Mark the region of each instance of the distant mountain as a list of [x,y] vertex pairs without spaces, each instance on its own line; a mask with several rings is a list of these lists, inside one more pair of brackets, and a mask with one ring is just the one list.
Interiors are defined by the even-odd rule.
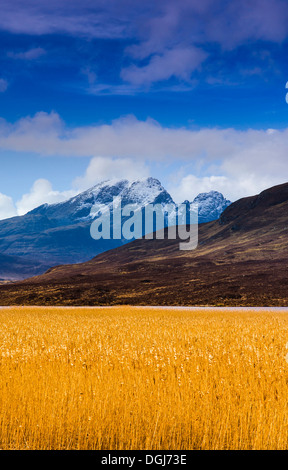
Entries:
[[155,240],[140,239],[97,256],[88,262],[75,265],[58,266],[49,270],[46,274],[20,282],[0,287],[0,305],[26,304],[67,305],[111,305],[116,304],[151,305],[282,306],[288,306],[288,183],[268,189],[255,196],[240,199],[228,206],[217,221],[199,225],[199,245],[194,251],[179,251],[179,240]]
[[19,280],[38,274],[45,272],[49,267],[49,265],[41,264],[36,267],[34,262],[24,259],[20,257],[11,256],[0,253],[0,283],[3,281],[8,279]]
[[[175,204],[169,193],[165,189],[158,180],[151,177],[132,182],[125,180],[117,180],[105,181],[82,193],[64,202],[50,205],[46,204],[42,205],[22,216],[0,221],[0,254],[21,259],[22,268],[11,260],[11,264],[7,270],[0,262],[0,278],[19,279],[45,272],[48,267],[63,264],[84,262],[101,253],[126,243],[128,240],[94,240],[90,234],[90,229],[93,218],[91,211],[95,204],[104,204],[111,207],[114,198],[121,198],[122,207],[127,204],[137,204],[142,208],[149,204],[161,204],[164,208],[166,204]],[[218,218],[226,200],[222,195],[216,192],[199,195],[199,205],[200,221],[204,222],[213,218]]]
[[193,200],[193,204],[198,203],[198,223],[204,223],[209,222],[218,219],[223,212],[232,202],[226,199],[225,199],[223,195],[216,191],[211,191],[207,193],[201,193]]

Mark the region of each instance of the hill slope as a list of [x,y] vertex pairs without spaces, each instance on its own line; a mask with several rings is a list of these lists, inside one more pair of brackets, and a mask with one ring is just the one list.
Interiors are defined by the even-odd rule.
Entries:
[[218,221],[199,225],[199,244],[196,250],[188,251],[179,251],[179,240],[137,240],[129,244],[99,255],[89,262],[76,265],[61,266],[50,269],[46,274],[18,283],[0,287],[0,304],[93,305],[117,304],[162,305],[288,305],[288,183],[267,190],[256,196],[245,198],[235,202],[226,209]]
[[[0,253],[0,283],[8,279],[12,278],[16,280],[20,280],[24,277],[27,277],[35,275],[35,273],[41,274],[48,269],[49,265],[38,265],[38,270],[35,266],[34,262],[22,259],[21,257],[10,256]],[[19,273],[19,277],[17,277],[17,273]]]

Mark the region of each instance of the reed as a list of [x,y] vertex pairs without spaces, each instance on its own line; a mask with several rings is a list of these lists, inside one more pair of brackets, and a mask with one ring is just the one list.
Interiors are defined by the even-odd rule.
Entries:
[[190,449],[286,449],[288,440],[288,364],[285,359],[288,336],[288,315],[271,311],[239,312],[217,309],[193,311],[127,307],[94,308],[46,308],[19,307],[0,310],[0,449],[134,449],[164,450]]

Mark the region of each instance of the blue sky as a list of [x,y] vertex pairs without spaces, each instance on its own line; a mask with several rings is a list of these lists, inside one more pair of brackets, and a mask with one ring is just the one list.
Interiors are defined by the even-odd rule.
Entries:
[[132,179],[150,175],[159,178],[177,202],[193,198],[200,192],[217,189],[232,200],[258,192],[270,186],[287,181],[288,105],[285,100],[288,77],[288,3],[283,0],[201,0],[165,0],[140,2],[129,0],[49,0],[2,0],[0,26],[0,218],[24,213],[42,203],[60,201],[105,179],[118,177]]

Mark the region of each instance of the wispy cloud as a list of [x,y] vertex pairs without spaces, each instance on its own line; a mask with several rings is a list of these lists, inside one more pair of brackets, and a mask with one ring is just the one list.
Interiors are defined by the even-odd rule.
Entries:
[[46,52],[43,48],[39,47],[35,48],[32,48],[22,52],[18,52],[10,51],[7,54],[7,56],[14,59],[29,60],[34,60],[46,54]]
[[[180,0],[176,2],[172,0],[146,0],[145,4],[129,0],[82,1],[74,0],[28,0],[24,3],[20,0],[2,0],[1,5],[0,30],[35,36],[58,34],[90,39],[113,39],[130,42],[123,52],[123,66],[119,73],[125,82],[139,86],[168,80],[172,77],[187,81],[204,61],[211,56],[211,44],[217,45],[220,51],[230,51],[244,44],[251,46],[256,41],[266,41],[280,44],[287,38],[288,4],[286,0],[241,0],[229,2],[225,0]],[[42,55],[41,47],[14,53],[14,57],[31,60]],[[89,71],[90,64],[86,70],[89,81],[96,82]],[[256,70],[254,63],[250,70]]]
[[[23,0],[12,0],[14,1],[2,0],[1,6],[0,29],[14,33],[31,35],[60,34],[67,34],[76,36],[109,38],[122,37],[125,27],[125,13],[121,13],[121,8],[117,2],[113,0],[107,0],[104,2],[93,2],[90,0],[84,0],[80,2],[77,0],[51,0],[48,2],[45,0],[27,0],[24,5]],[[118,21],[117,18],[117,13],[121,14]]]
[[185,81],[189,82],[192,72],[197,69],[207,56],[205,52],[195,47],[185,48],[176,47],[175,49],[167,50],[161,55],[154,55],[147,66],[139,66],[133,65],[122,70],[121,77],[134,85],[146,85],[155,82],[166,80],[172,77],[176,77]]
[[7,90],[8,86],[8,81],[2,78],[0,78],[0,93],[5,92]]

